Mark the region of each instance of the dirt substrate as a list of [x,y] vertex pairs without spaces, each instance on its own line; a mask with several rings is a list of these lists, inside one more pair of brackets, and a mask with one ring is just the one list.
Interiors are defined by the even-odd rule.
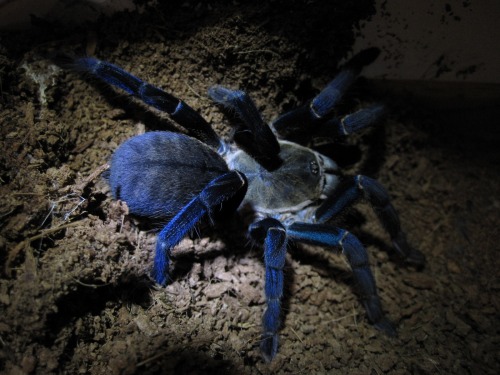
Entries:
[[428,257],[423,271],[403,267],[392,258],[388,239],[369,206],[360,203],[336,223],[353,231],[367,247],[385,311],[399,327],[399,337],[388,338],[368,324],[345,259],[336,253],[305,245],[291,245],[286,266],[286,292],[279,354],[271,364],[263,363],[258,348],[264,303],[262,250],[249,246],[241,218],[214,227],[202,226],[195,237],[183,240],[176,250],[174,282],[166,288],[156,287],[149,278],[155,240],[154,226],[138,222],[127,214],[125,206],[111,200],[108,187],[98,173],[121,141],[146,130],[176,127],[167,117],[151,110],[123,95],[53,66],[49,57],[56,51],[90,54],[114,63],[184,99],[214,125],[219,134],[229,135],[229,120],[205,97],[208,86],[218,83],[248,91],[267,120],[313,96],[335,74],[339,61],[350,53],[355,27],[374,12],[370,1],[353,7],[344,1],[288,2],[286,6],[277,0],[258,7],[216,2],[194,4],[172,1],[165,7],[145,7],[144,13],[124,13],[92,23],[72,27],[38,21],[33,31],[1,34],[0,45],[0,143],[0,263],[0,371],[7,374],[88,374],[235,374],[284,373],[395,374],[410,373],[497,374],[499,367],[498,233],[500,200],[498,133],[488,133],[488,126],[448,123],[407,98],[370,96],[371,83],[361,80],[356,84],[341,110],[380,100],[395,104],[382,125],[346,140],[332,150],[345,165],[346,174],[360,172],[376,177],[388,189],[410,241]]

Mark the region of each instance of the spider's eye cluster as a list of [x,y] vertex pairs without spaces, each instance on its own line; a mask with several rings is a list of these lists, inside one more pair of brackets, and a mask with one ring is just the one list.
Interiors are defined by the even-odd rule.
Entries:
[[317,175],[319,171],[319,167],[317,161],[311,161],[310,164],[310,169],[311,173]]

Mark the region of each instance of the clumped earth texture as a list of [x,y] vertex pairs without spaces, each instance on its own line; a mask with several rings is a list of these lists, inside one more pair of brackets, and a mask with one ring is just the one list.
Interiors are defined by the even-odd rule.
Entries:
[[340,217],[335,224],[350,229],[366,245],[385,311],[398,327],[398,336],[390,339],[367,323],[347,262],[337,251],[298,244],[289,246],[280,351],[272,363],[264,364],[258,348],[264,305],[262,249],[249,245],[242,217],[212,226],[203,225],[176,248],[172,284],[162,289],[149,278],[158,223],[142,222],[128,215],[126,205],[112,200],[102,172],[114,149],[127,138],[148,130],[176,129],[176,125],[165,115],[152,110],[125,95],[55,66],[51,59],[58,52],[95,56],[116,64],[180,97],[202,114],[222,136],[230,136],[229,120],[206,96],[208,86],[218,83],[248,91],[268,121],[317,94],[349,55],[360,25],[375,13],[372,1],[334,1],[198,2],[139,3],[137,9],[77,25],[35,18],[33,29],[0,34],[0,267],[0,372],[7,374],[316,374],[428,374],[496,374],[499,368],[498,233],[500,198],[498,134],[482,122],[471,127],[462,116],[428,109],[408,96],[381,94],[373,82],[360,78],[338,109],[342,114],[373,102],[386,102],[390,113],[379,126],[322,148],[342,162],[346,174],[362,173],[377,178],[388,190],[411,243],[425,254],[428,262],[422,271],[403,266],[392,256],[390,242],[369,205],[360,203]]

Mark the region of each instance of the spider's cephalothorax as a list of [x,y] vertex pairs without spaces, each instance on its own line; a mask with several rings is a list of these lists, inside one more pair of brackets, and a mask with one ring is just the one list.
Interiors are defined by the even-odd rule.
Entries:
[[277,168],[272,170],[267,169],[250,156],[241,150],[231,153],[226,159],[230,169],[238,170],[244,174],[248,181],[247,192],[243,201],[243,206],[246,202],[255,212],[264,216],[268,215],[273,217],[287,214],[291,215],[300,213],[315,203],[332,193],[334,188],[337,184],[338,178],[335,174],[338,170],[336,163],[330,159],[310,149],[289,141],[279,141],[280,147],[279,155],[281,162]]
[[203,217],[219,210],[222,203],[235,208],[239,205],[253,211],[254,220],[249,226],[249,236],[264,244],[266,310],[264,314],[261,350],[266,361],[272,360],[278,351],[278,333],[281,323],[281,301],[284,285],[283,271],[288,239],[342,250],[350,265],[369,319],[375,326],[389,334],[395,334],[393,326],[384,316],[365,249],[355,235],[328,223],[337,215],[361,197],[370,202],[392,240],[395,250],[410,264],[422,266],[426,260],[422,254],[409,246],[401,229],[398,217],[384,188],[373,179],[361,175],[340,177],[337,163],[304,145],[277,138],[284,134],[309,134],[318,128],[332,136],[344,136],[369,126],[379,119],[383,110],[381,106],[373,106],[338,119],[332,115],[335,106],[362,68],[377,56],[378,50],[368,49],[353,57],[323,91],[306,104],[277,118],[270,126],[263,121],[255,105],[246,93],[217,86],[210,88],[209,95],[214,101],[233,111],[239,120],[231,140],[225,141],[219,138],[208,123],[194,110],[176,97],[140,80],[116,66],[93,58],[74,59],[74,67],[122,89],[159,110],[164,111],[188,131],[190,136],[166,131],[145,133],[132,138],[122,144],[112,156],[109,181],[113,196],[126,202],[132,214],[153,218],[168,218],[168,222],[158,234],[153,274],[158,284],[165,285],[169,280],[169,260],[171,251]]

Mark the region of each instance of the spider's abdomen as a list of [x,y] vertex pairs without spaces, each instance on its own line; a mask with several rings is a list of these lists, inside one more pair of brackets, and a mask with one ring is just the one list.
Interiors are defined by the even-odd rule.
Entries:
[[288,141],[279,141],[281,150],[279,155],[283,162],[278,169],[271,171],[267,170],[242,151],[238,151],[228,158],[229,167],[244,173],[248,180],[248,189],[244,202],[251,205],[255,211],[268,214],[278,214],[288,212],[296,212],[314,202],[318,201],[332,186],[336,185],[336,177],[330,173],[338,167],[334,162],[319,154],[309,149]]
[[226,163],[217,153],[201,142],[182,134],[162,131],[160,132],[149,132],[134,137],[126,141],[116,150],[111,159],[109,181],[112,193],[115,199],[119,199],[126,202],[131,213],[142,216],[151,217],[169,217],[175,214],[203,189],[207,183],[228,171]]

